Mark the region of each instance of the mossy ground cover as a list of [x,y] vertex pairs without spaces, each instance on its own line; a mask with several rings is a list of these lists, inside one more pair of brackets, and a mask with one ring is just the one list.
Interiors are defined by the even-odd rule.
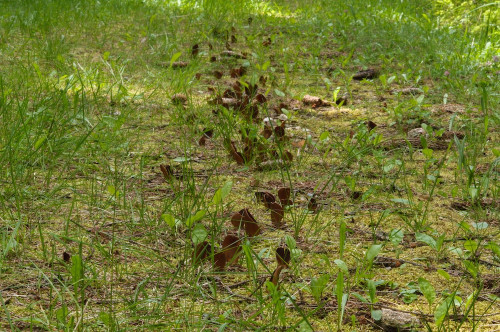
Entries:
[[[414,317],[413,330],[496,330],[500,321],[499,184],[499,104],[498,3],[458,3],[443,1],[273,1],[50,1],[0,1],[0,306],[0,328],[7,330],[302,330],[307,331],[391,329]],[[239,253],[221,269],[218,258],[227,233],[241,238]],[[252,213],[260,231],[255,235],[233,226],[234,213],[246,208]],[[291,258],[273,283],[270,278],[282,261],[276,259],[276,249],[289,250]],[[260,201],[258,191],[273,195],[283,210],[283,219],[271,203]],[[205,259],[195,261],[196,246],[205,240],[211,249],[198,251]],[[289,204],[278,199],[279,188],[290,188]],[[400,321],[395,323],[387,317],[389,308]],[[373,74],[359,77],[367,69]]]

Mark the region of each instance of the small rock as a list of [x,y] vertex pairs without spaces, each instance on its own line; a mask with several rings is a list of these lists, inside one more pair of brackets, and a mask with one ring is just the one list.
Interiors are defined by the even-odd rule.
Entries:
[[173,62],[172,64],[172,68],[183,68],[188,66],[188,63],[183,61],[179,61],[177,62]]
[[239,53],[230,50],[226,50],[222,52],[221,51],[221,56],[232,57],[236,58],[237,59],[243,59],[247,58],[243,55]]
[[185,104],[187,102],[187,98],[184,94],[178,93],[179,94],[174,94],[171,98],[172,102],[175,104]]
[[413,327],[418,326],[420,322],[418,318],[411,314],[384,308],[383,307],[382,312],[381,324],[383,325],[385,331],[409,331]]
[[324,106],[329,106],[329,103],[324,101],[320,98],[315,96],[307,95],[305,95],[302,100],[303,104],[308,106],[312,106],[312,108],[314,108]]
[[418,139],[423,136],[428,137],[428,133],[422,128],[415,128],[409,131],[408,130],[407,137],[410,139]]
[[362,70],[358,72],[353,75],[353,79],[355,80],[372,79],[378,77],[379,72],[378,71],[378,70],[371,68],[370,68],[366,70]]
[[412,95],[421,94],[425,92],[422,89],[413,87],[409,87],[407,88],[396,90],[391,91],[395,94],[399,94],[400,93],[403,95]]

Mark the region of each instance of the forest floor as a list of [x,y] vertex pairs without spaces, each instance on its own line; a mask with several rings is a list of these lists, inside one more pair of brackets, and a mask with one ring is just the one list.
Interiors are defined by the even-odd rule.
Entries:
[[308,1],[61,1],[0,1],[0,227],[0,330],[101,330],[248,330],[353,331],[383,330],[500,331],[500,110],[498,6],[485,5],[463,14],[432,1]]

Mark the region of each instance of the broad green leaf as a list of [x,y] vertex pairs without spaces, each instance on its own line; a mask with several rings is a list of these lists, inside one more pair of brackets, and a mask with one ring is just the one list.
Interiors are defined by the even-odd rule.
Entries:
[[294,250],[296,247],[296,243],[295,239],[291,236],[289,235],[285,235],[285,242],[288,247],[290,250]]
[[376,286],[374,281],[372,280],[367,280],[367,287],[368,289],[371,302],[371,303],[375,303],[377,302],[376,297]]
[[345,262],[339,259],[335,259],[334,261],[335,263],[339,268],[342,272],[348,274],[349,272],[348,267]]
[[174,215],[168,214],[162,214],[161,218],[162,216],[163,221],[165,221],[169,227],[174,228],[176,224]]
[[441,269],[438,269],[437,272],[447,280],[451,280],[451,277],[448,272],[445,271]]
[[478,268],[473,262],[466,260],[463,261],[463,262],[467,270],[473,277],[473,278],[477,278],[478,272]]
[[382,316],[382,310],[371,310],[371,317],[375,320],[377,321],[381,320]]
[[115,196],[117,193],[117,191],[115,187],[111,185],[108,185],[107,188],[108,193],[112,196]]
[[492,241],[491,240],[488,244],[488,248],[493,252],[496,257],[496,258],[500,259],[500,246],[494,242]]
[[233,181],[229,181],[225,183],[223,187],[218,189],[214,195],[213,200],[212,198],[212,203],[215,204],[215,205],[220,203],[224,199],[228,196],[231,191],[233,183],[231,182]]
[[373,245],[367,250],[366,255],[366,259],[370,265],[371,265],[374,259],[379,253],[382,247],[382,245],[376,244],[378,245]]
[[186,221],[186,225],[187,227],[191,227],[194,223],[200,220],[206,215],[206,211],[204,210],[199,210],[201,211],[197,211],[195,215],[190,215]]
[[435,310],[434,314],[435,324],[440,327],[448,313],[448,311],[450,307],[454,297],[455,296],[451,295],[443,301],[442,302],[439,306],[437,306]]
[[415,237],[417,241],[425,243],[431,247],[431,248],[435,249],[437,248],[436,244],[436,241],[430,236],[426,234],[422,233],[415,233]]
[[464,242],[464,248],[469,251],[472,252],[476,252],[477,248],[478,250],[478,245],[477,241],[473,240],[468,240]]
[[182,54],[182,52],[177,52],[179,53],[175,53],[172,57],[170,61],[170,67],[172,67],[172,65]]
[[204,241],[208,235],[208,233],[204,226],[200,223],[199,223],[197,224],[196,224],[192,232],[192,241],[194,245],[196,245]]
[[399,198],[395,198],[390,200],[393,201],[393,202],[407,205],[410,205],[410,201],[406,199]]
[[362,302],[365,303],[369,303],[370,301],[363,296],[358,293],[352,293],[352,295]]
[[436,297],[436,293],[433,287],[430,283],[430,282],[423,278],[419,278],[418,281],[420,290],[427,300],[430,306],[434,303]]
[[389,235],[389,238],[392,244],[395,246],[399,244],[400,244],[404,237],[404,233],[403,229],[392,229]]
[[35,143],[34,148],[36,150],[44,143],[47,138],[47,137],[48,136],[44,135],[38,139]]
[[317,302],[320,302],[322,294],[329,280],[330,276],[329,274],[324,274],[317,278],[312,278],[310,284],[311,292],[313,296]]
[[277,96],[281,97],[285,97],[285,93],[284,93],[281,91],[277,89],[275,89],[274,92],[275,92]]
[[483,222],[475,223],[477,222],[472,222],[472,226],[477,230],[481,230],[486,229],[490,226],[489,225],[487,222]]
[[321,141],[322,141],[326,140],[329,136],[329,132],[327,131],[323,131],[320,136],[319,139]]

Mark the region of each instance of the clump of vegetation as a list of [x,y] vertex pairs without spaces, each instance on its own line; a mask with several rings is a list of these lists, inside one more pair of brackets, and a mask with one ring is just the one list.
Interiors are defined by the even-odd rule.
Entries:
[[208,329],[245,331],[275,329],[309,331],[344,330],[494,330],[499,318],[499,218],[500,132],[498,2],[478,1],[267,1],[250,1],[24,0],[15,2],[1,1],[0,30],[0,205],[0,330],[139,330]]

